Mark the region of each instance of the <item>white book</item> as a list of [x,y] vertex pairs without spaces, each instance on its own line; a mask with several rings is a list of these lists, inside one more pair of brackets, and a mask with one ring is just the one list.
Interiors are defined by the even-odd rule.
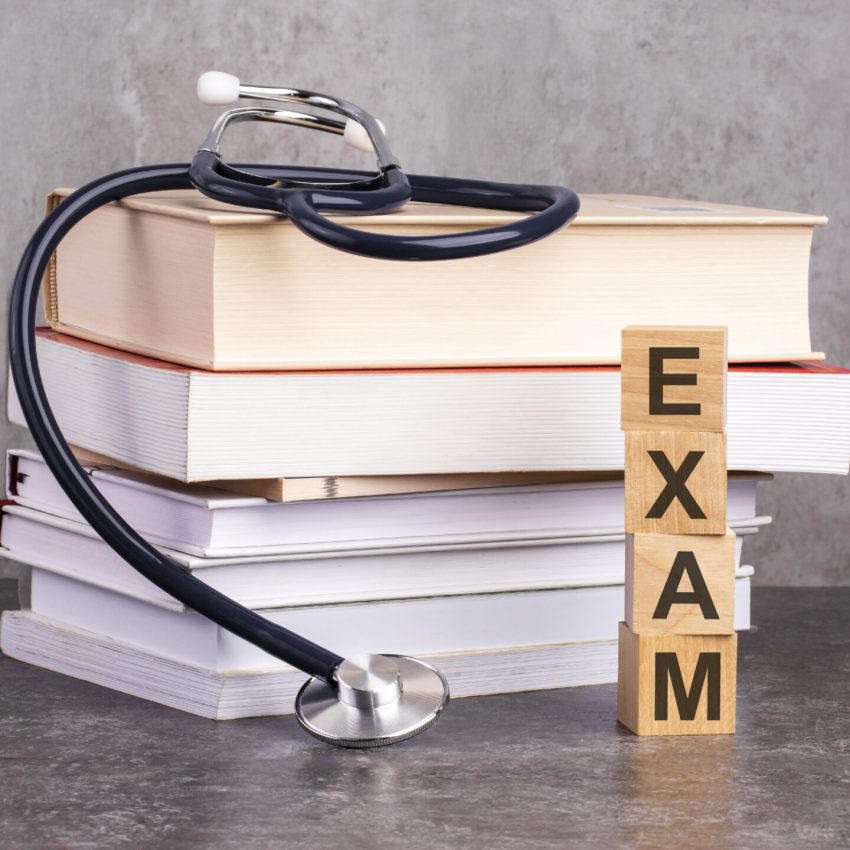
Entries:
[[[479,535],[477,540],[438,545],[425,540],[405,546],[318,552],[291,547],[289,553],[270,556],[257,555],[251,546],[228,558],[203,558],[167,549],[162,550],[205,583],[249,607],[257,609],[391,599],[485,593],[624,583],[625,544],[622,529],[617,533],[591,532],[563,538],[509,539]],[[85,524],[13,504],[3,508],[0,542],[5,557],[178,611],[185,607],[132,568]],[[731,523],[737,535],[736,566],[740,561],[743,538],[768,522],[770,517],[748,517]]]
[[[306,680],[305,674],[285,665],[247,670],[220,670],[180,661],[110,638],[54,621],[29,611],[8,611],[3,614],[0,644],[5,655],[31,664],[207,718],[220,720],[267,715],[292,714],[295,696]],[[454,652],[431,655],[426,658],[448,678],[452,700],[465,697],[616,682],[617,670],[617,641],[605,640],[471,652]]]
[[[611,480],[433,492],[363,498],[284,503],[235,494],[199,484],[190,485],[135,471],[85,466],[98,488],[128,522],[155,544],[202,557],[220,558],[244,556],[249,548],[255,555],[284,553],[292,547],[314,546],[316,551],[413,545],[412,540],[426,539],[436,543],[460,542],[475,537],[498,535],[515,538],[585,536],[601,533],[622,533],[624,510],[622,480]],[[18,504],[69,519],[82,520],[38,454],[24,450],[10,450],[7,455],[7,497]],[[732,523],[755,517],[757,483],[771,476],[754,473],[729,476],[727,516]]]
[[[238,373],[201,371],[121,352],[50,331],[39,331],[37,343],[41,371],[54,412],[70,444],[109,456],[124,464],[185,481],[244,478],[556,470],[622,470],[625,443],[619,422],[620,372],[614,367],[534,367],[524,368]],[[728,467],[734,470],[801,471],[846,474],[850,465],[850,372],[820,363],[730,367],[728,381]],[[26,424],[12,392],[8,414],[14,423]]]
[[[344,656],[362,653],[397,653],[428,657],[449,653],[467,653],[585,642],[615,641],[624,610],[624,585],[380,601],[376,602],[283,608],[263,611],[264,617]],[[224,630],[193,611],[176,612],[35,567],[32,571],[30,609],[36,615],[177,661],[219,671],[282,667],[286,666],[253,645]],[[735,628],[749,628],[749,584],[752,568],[744,565],[736,571]]]

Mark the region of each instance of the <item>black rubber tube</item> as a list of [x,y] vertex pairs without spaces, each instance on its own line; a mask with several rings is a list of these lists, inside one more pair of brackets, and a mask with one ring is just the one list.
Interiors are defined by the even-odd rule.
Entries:
[[333,684],[335,672],[343,658],[281,626],[274,623],[209,587],[145,540],[112,508],[74,457],[57,424],[45,392],[38,365],[35,332],[36,309],[41,281],[53,252],[70,229],[91,212],[109,202],[140,193],[191,188],[187,164],[144,167],[114,173],[86,185],[61,202],[37,229],[23,253],[12,287],[9,320],[9,346],[11,370],[17,394],[30,431],[46,463],[72,503],[95,530],[122,558],[158,587],[207,618],[290,665]]
[[[201,150],[196,154],[190,167],[191,178],[196,187],[211,198],[251,208],[268,209],[286,214],[297,227],[314,239],[336,249],[371,258],[400,261],[439,261],[477,257],[524,246],[547,236],[570,223],[579,212],[580,202],[576,193],[565,187],[546,185],[496,183],[459,178],[407,175],[398,168],[389,168],[376,177],[366,172],[335,173],[329,170],[291,168],[281,172],[297,177],[321,175],[325,181],[374,178],[375,187],[371,190],[308,189],[296,189],[277,186],[269,170],[240,166],[227,166],[213,151]],[[385,213],[399,208],[409,199],[414,201],[533,213],[516,222],[477,230],[425,236],[374,233],[347,226],[322,214],[364,215]]]
[[[107,203],[141,193],[193,188],[189,164],[171,164],[130,169],[102,177],[69,195],[42,222],[26,247],[12,285],[9,319],[9,345],[11,372],[24,416],[44,460],[72,503],[106,543],[141,574],[174,598],[231,632],[306,673],[333,684],[335,671],[344,658],[270,621],[206,585],[135,532],[101,494],[75,458],[63,436],[50,407],[38,367],[35,324],[39,288],[50,258],[65,235],[87,215]],[[561,187],[498,184],[422,176],[410,176],[413,200],[539,212],[519,223],[475,232],[433,237],[398,238],[347,229],[317,214],[314,204],[321,191],[294,190],[286,197],[295,223],[308,234],[339,249],[386,259],[435,260],[485,254],[530,243],[567,224],[578,211],[579,202],[574,193]],[[327,181],[363,178],[365,173],[317,169],[252,166],[261,179],[313,177]],[[243,183],[240,202],[267,208],[273,205],[272,198],[245,198]]]

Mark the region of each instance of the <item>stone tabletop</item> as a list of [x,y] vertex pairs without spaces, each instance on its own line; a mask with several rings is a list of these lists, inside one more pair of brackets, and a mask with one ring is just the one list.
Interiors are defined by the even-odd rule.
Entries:
[[[740,638],[738,735],[714,737],[636,738],[615,723],[615,686],[609,685],[454,701],[434,729],[404,744],[377,751],[337,751],[302,734],[292,717],[211,722],[0,657],[0,847],[7,848],[325,848],[583,848],[648,847],[726,848],[845,847],[850,844],[850,588],[789,589],[757,587],[753,592],[753,621],[758,627]],[[16,607],[14,582],[0,582],[2,607]]]

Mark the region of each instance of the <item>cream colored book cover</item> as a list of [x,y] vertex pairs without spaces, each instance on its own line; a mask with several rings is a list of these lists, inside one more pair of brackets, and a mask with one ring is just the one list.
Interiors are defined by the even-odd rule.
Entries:
[[[353,256],[316,244],[280,216],[218,204],[193,191],[141,196],[100,209],[74,229],[59,248],[46,287],[47,316],[54,329],[123,349],[195,367],[223,370],[385,368],[559,365],[618,362],[620,327],[634,323],[715,324],[728,326],[731,362],[820,359],[811,349],[808,319],[808,267],[813,228],[826,222],[822,217],[725,205],[626,195],[585,195],[577,221],[554,236],[523,248],[492,256],[435,263],[398,263]],[[348,224],[370,230],[425,233],[502,224],[518,217],[515,213],[411,204],[397,214],[347,219]]]

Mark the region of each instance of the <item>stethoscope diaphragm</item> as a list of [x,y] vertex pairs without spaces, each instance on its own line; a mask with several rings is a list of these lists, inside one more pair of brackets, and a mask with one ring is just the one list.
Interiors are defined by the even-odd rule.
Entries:
[[438,718],[449,700],[449,686],[443,675],[427,663],[412,657],[396,655],[362,655],[346,659],[336,671],[336,687],[318,678],[310,679],[301,689],[296,699],[295,709],[298,721],[308,733],[327,743],[348,748],[373,748],[400,742],[414,736],[430,727]]

